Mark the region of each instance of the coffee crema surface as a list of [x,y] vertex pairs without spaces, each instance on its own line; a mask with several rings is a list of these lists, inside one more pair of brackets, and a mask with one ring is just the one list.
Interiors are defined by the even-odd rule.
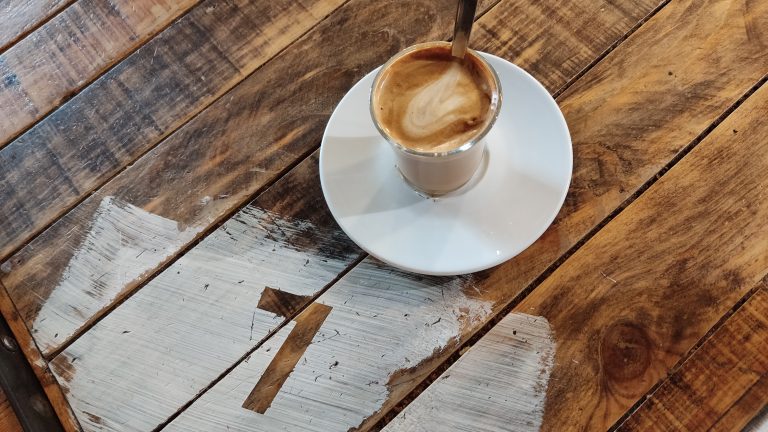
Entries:
[[372,95],[372,111],[380,126],[394,140],[403,146],[421,152],[447,152],[460,147],[477,136],[493,121],[494,113],[491,104],[497,100],[498,94],[491,71],[474,53],[468,52],[461,61],[451,55],[449,43],[426,47],[404,54],[386,66],[377,80]]

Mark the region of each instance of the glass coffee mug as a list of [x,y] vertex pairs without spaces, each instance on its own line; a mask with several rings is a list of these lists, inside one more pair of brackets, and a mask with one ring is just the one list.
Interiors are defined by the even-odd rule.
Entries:
[[371,89],[370,108],[373,121],[378,131],[391,145],[395,153],[397,167],[404,179],[413,189],[431,196],[439,196],[458,189],[471,179],[481,164],[485,150],[484,136],[489,132],[495,122],[501,107],[501,88],[498,76],[494,70],[483,57],[473,50],[467,50],[464,62],[470,62],[480,72],[482,87],[488,99],[488,107],[482,125],[468,135],[461,137],[461,141],[444,151],[432,151],[416,148],[398,140],[378,115],[376,107],[385,106],[388,102],[382,99],[381,89],[383,78],[393,65],[406,56],[420,55],[427,52],[442,55],[443,50],[450,57],[451,46],[450,42],[429,42],[412,46],[398,53],[382,66],[375,78]]

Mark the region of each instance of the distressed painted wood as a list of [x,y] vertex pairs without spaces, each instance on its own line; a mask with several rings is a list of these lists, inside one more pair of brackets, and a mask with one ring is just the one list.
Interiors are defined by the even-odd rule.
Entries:
[[521,313],[511,313],[504,318],[488,333],[385,427],[383,431],[445,431],[492,432],[507,430],[537,432],[541,426],[544,412],[544,403],[555,352],[555,344],[549,324],[546,319]]
[[[292,173],[298,182],[286,182],[284,187],[273,187],[213,233],[96,325],[97,331],[86,333],[50,363],[84,430],[151,430],[163,422],[287,319],[273,310],[297,310],[296,297],[283,296],[282,307],[264,299],[277,298],[272,289],[304,297],[302,305],[363,254],[340,231],[327,212],[316,211],[324,206],[318,182],[302,183],[317,163],[316,158],[309,158]],[[242,385],[247,395],[258,382],[253,380]],[[305,203],[306,197],[311,199],[310,206],[296,206],[297,202]]]
[[[410,386],[411,380],[401,372],[413,367],[427,369],[434,355],[457,345],[457,337],[469,328],[488,318],[491,312],[491,302],[472,298],[465,292],[477,289],[479,280],[475,275],[454,278],[420,276],[401,272],[368,257],[318,298],[316,302],[333,308],[328,317],[266,412],[261,414],[240,407],[248,396],[252,385],[265,375],[268,365],[277,355],[270,339],[185,411],[164,430],[171,431],[208,431],[229,426],[230,430],[249,431],[265,431],[296,430],[325,432],[354,430],[386,403],[394,389]],[[65,353],[99,331],[100,323],[67,349]],[[283,329],[275,336],[282,339],[287,329]],[[104,320],[121,312],[119,308]]]
[[58,383],[41,354],[29,332],[7,293],[6,287],[0,282],[0,312],[11,330],[22,352],[30,364],[50,402],[65,431],[70,432],[80,431],[79,424]]
[[[385,401],[379,401],[383,393],[372,393],[367,399],[375,409],[359,423],[360,429],[366,429],[377,422],[476,331],[513,300],[515,295],[530,283],[558,257],[667,163],[663,156],[671,158],[721,115],[724,108],[733,103],[768,71],[768,64],[754,62],[754,54],[733,56],[735,47],[748,37],[731,21],[711,21],[710,11],[733,7],[731,14],[746,13],[741,22],[752,24],[768,17],[767,8],[743,11],[739,2],[671,3],[560,98],[566,117],[574,121],[571,125],[578,160],[573,193],[559,219],[543,238],[518,258],[494,270],[475,275],[472,281],[455,280],[453,290],[468,298],[456,297],[452,301],[479,301],[491,311],[477,315],[448,338],[451,343],[440,344],[425,336],[432,353],[411,363],[403,361],[397,369],[368,360],[351,359],[365,371],[358,373],[370,382],[386,383]],[[562,387],[554,373],[564,366],[557,360],[550,383],[549,393],[557,389],[564,404],[553,409],[560,414],[544,417],[543,427],[555,430],[593,426],[606,429],[662,375],[644,377],[626,398],[611,402],[608,411],[581,415],[578,404],[580,392],[566,393],[576,385]],[[262,430],[289,422],[309,428],[309,416],[298,420],[293,415],[277,418],[266,413],[266,423],[257,423],[257,418],[237,411],[249,389],[244,389],[242,395],[227,392],[227,401],[212,402],[213,397],[202,399],[180,417],[179,430],[201,421],[235,424],[245,430]],[[575,280],[563,286],[555,285],[544,289],[560,291],[533,297],[548,301],[548,314],[559,307],[586,308],[581,320],[602,316],[592,306],[592,298],[574,287],[587,287],[591,290],[618,279],[607,269],[592,269],[596,279]],[[387,348],[408,343],[401,323],[393,321],[384,329],[368,323],[364,310],[358,310],[362,318],[352,317],[339,332],[352,331],[389,339],[383,345],[361,344],[356,338],[353,345],[335,347],[336,352],[358,352],[387,354]],[[338,305],[330,296],[348,299],[352,291],[345,282],[360,277],[370,286],[388,286],[401,275],[385,266],[377,268],[366,260],[317,300],[336,309]],[[694,343],[742,294],[735,289],[717,305],[718,297],[711,291],[705,292],[701,313],[711,313],[702,321],[696,321],[688,334],[684,328],[676,336],[682,345]],[[587,364],[580,371],[593,379],[601,367],[585,362],[600,354],[589,348],[600,343],[602,333],[585,340],[578,325],[557,316],[559,325],[565,327],[568,348],[585,350],[582,355],[566,358],[568,365]],[[752,140],[763,134],[755,125],[762,106],[744,105],[736,112],[741,121],[731,120],[720,126],[716,138],[710,137],[707,148],[719,151],[713,140],[743,139],[730,130],[752,131]],[[623,346],[624,341],[634,335],[632,325],[602,321],[595,331],[605,329],[604,347]],[[440,317],[442,306],[429,295],[432,291],[419,284],[418,289],[423,295],[418,316]],[[765,154],[757,151],[748,160],[730,161],[729,167],[738,166],[759,178],[765,167],[748,165],[767,162],[753,156]],[[356,396],[359,404],[348,417],[329,425],[315,426],[336,430],[360,420],[363,410],[360,396]],[[743,64],[743,68],[728,67],[708,75],[701,70],[713,60],[726,58]],[[629,250],[625,239],[635,238],[647,228],[634,227],[634,232],[621,232],[622,245],[610,256],[596,256],[613,264],[619,251]],[[315,391],[322,392],[326,409],[336,409],[343,404],[331,395],[340,388],[323,385]],[[675,205],[673,214],[682,217],[684,200],[675,195],[665,206]],[[228,376],[210,391],[220,396],[231,382]],[[644,285],[628,294],[630,299],[643,299],[648,286]],[[632,381],[632,371],[626,372],[614,363],[613,378],[620,380],[626,373]],[[757,276],[745,274],[762,266],[741,269],[749,288]],[[673,311],[673,323],[690,324],[684,313]],[[545,317],[552,323],[550,316],[535,309],[517,309],[521,313]],[[659,267],[675,257],[676,250],[659,256]],[[686,350],[670,352],[666,359],[674,364]],[[621,350],[604,353],[622,366]],[[698,269],[706,277],[722,276],[721,270],[713,266],[711,274]],[[552,326],[558,344],[557,355],[561,355],[559,326]],[[761,257],[759,248],[752,247],[749,259],[756,260]],[[351,376],[345,383],[352,389],[361,383]],[[597,403],[591,399],[604,393],[586,393],[585,401]],[[680,247],[679,243],[663,241],[660,247]],[[695,210],[703,207],[685,199],[686,205]],[[659,106],[666,107],[666,116],[655,115]],[[309,349],[304,357],[311,363],[313,354]],[[689,47],[706,45],[708,50],[694,50]],[[736,74],[726,80],[722,75],[723,71]],[[755,150],[755,145],[751,142],[740,147]],[[736,199],[742,195],[736,191],[726,190]],[[304,401],[298,401],[293,405],[299,412]],[[693,307],[681,301],[684,312]],[[644,249],[659,242],[641,243]],[[93,338],[98,326],[85,335]],[[756,242],[762,237],[758,234],[748,238]],[[709,217],[718,214],[712,209],[707,209]],[[643,309],[649,319],[658,317]],[[546,405],[552,403],[553,397],[548,393]],[[739,235],[729,240],[745,242]],[[657,364],[650,372],[661,373]],[[600,122],[588,122],[588,118],[599,118]],[[439,286],[442,282],[432,280],[427,282]],[[242,363],[232,373],[247,367]],[[731,266],[742,262],[730,259]],[[653,282],[662,280],[654,273]],[[659,303],[659,311],[668,311]],[[676,79],[674,70],[682,71]],[[766,36],[754,33],[751,38]],[[654,214],[665,208],[659,205]],[[342,416],[328,414],[337,420]],[[651,275],[647,268],[642,275]],[[687,68],[700,72],[691,74]],[[729,257],[715,256],[723,261]],[[765,180],[752,177],[749,181]],[[766,50],[761,44],[756,50]],[[723,149],[735,146],[723,144]]]
[[742,306],[671,376],[620,426],[619,431],[665,431],[669,430],[708,431],[742,430],[768,403],[768,293],[765,280],[759,284],[761,288]]
[[23,432],[18,420],[5,395],[1,389],[0,392],[0,430],[4,432]]
[[[201,4],[43,120],[0,151],[0,256],[5,257],[122,169],[190,119],[342,4],[346,0],[315,0],[264,2],[232,2],[221,0],[209,0]],[[175,163],[189,156],[185,148],[185,153],[163,163]],[[157,176],[169,175],[163,170],[159,170]]]
[[[74,272],[80,286],[98,286],[98,290],[76,290],[60,297],[55,295],[71,273],[72,263],[84,254],[105,266],[130,265],[139,273],[150,274],[196,236],[190,236],[164,244],[162,254],[149,264],[149,257],[141,256],[142,262],[116,262],[112,256],[93,249],[88,242],[89,234],[100,217],[107,197],[112,197],[158,216],[175,221],[188,232],[202,230],[220,219],[278,176],[290,165],[316,147],[326,120],[336,102],[357,79],[392,53],[420,37],[434,38],[448,34],[453,16],[447,7],[429,1],[413,2],[383,2],[357,1],[341,9],[290,49],[263,67],[234,90],[172,136],[58,222],[53,227],[5,264],[5,269],[13,272],[3,279],[31,328],[40,347],[49,354],[101,311],[142,281],[139,276],[106,280],[94,272]],[[329,67],[325,53],[329,48],[347,62]],[[28,278],[19,270],[32,267],[48,276]],[[414,11],[406,21],[400,15],[406,3]],[[56,244],[60,245],[52,255],[43,254],[41,250]],[[354,35],[356,39],[329,37],[338,33]],[[381,34],[394,35],[383,44]],[[325,46],[330,40],[339,46],[332,48]],[[61,301],[40,301],[54,296]],[[55,318],[55,327],[44,322]],[[274,9],[274,5],[263,4],[265,8]],[[76,312],[68,305],[77,305]]]
[[0,52],[1,52],[46,20],[73,2],[75,0],[6,0],[0,7],[0,46]]
[[3,114],[0,118],[0,148],[91,82],[109,67],[118,62],[127,54],[151,38],[168,24],[195,4],[199,0],[115,0],[108,2],[101,0],[79,0],[9,49],[0,56],[0,106],[4,107]]
[[[430,2],[408,2],[418,13],[406,14],[409,21],[391,12],[403,10],[400,2],[353,2],[341,9],[290,49],[263,67],[233,92],[121,174],[5,263],[4,279],[31,328],[38,330],[35,337],[48,355],[104,309],[142,282],[143,277],[120,284],[101,284],[100,294],[91,299],[83,292],[60,303],[53,303],[46,312],[66,317],[70,325],[52,332],[41,327],[40,309],[44,307],[76,252],[82,249],[83,240],[104,197],[112,196],[156,214],[181,222],[181,226],[202,227],[225,216],[267,183],[274,180],[291,162],[317,146],[326,120],[337,102],[354,82],[397,50],[415,41],[445,37],[451,29],[452,8]],[[504,0],[481,18],[479,22],[506,29],[523,44],[526,34],[531,34],[540,48],[556,47],[567,57],[583,58],[583,63],[552,64],[540,61],[532,72],[552,90],[565,85],[560,70],[570,70],[573,75],[589,64],[585,51],[597,56],[654,7],[652,3],[636,3],[630,12],[603,3],[603,11],[592,10],[592,2],[573,2],[559,9],[573,19],[566,22],[578,29],[589,23],[595,30],[586,33],[567,30],[543,34],[539,31],[545,27],[562,28],[551,24],[550,4],[527,2],[524,11]],[[312,56],[329,39],[341,45],[335,49],[346,64],[329,70],[325,59]],[[492,38],[481,34],[484,44],[479,49],[505,55],[508,49],[498,43],[507,34]],[[528,17],[529,26],[503,27],[510,10]],[[88,310],[81,308],[75,315],[66,308],[70,304],[95,304]],[[339,40],[326,36],[339,31],[354,35],[354,39]],[[144,268],[146,276],[170,258],[163,258]],[[369,29],[361,33],[357,27]]]

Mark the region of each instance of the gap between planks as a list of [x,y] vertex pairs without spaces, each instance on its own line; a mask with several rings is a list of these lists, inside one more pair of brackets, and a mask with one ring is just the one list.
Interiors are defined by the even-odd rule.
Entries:
[[[186,245],[176,252],[174,256],[165,263],[148,274],[137,287],[126,293],[90,319],[80,328],[74,332],[71,338],[44,357],[48,359],[53,359],[66,349],[101,320],[149,283],[158,275],[174,264],[179,259],[205,239],[231,218],[246,207],[255,199],[277,183],[313,154],[321,146],[318,142],[281,170],[277,174],[271,181],[267,182],[253,193],[247,196],[244,201],[218,217],[206,228],[201,230],[199,237]],[[35,238],[84,201],[98,192],[100,188],[122,173],[136,161],[168,139],[176,130],[180,129],[195,118],[217,100],[229,94],[229,90],[206,106],[173,131],[120,170],[110,177],[100,186],[81,198],[55,220],[48,224],[38,232],[9,254],[6,258],[10,258],[32,242]],[[238,84],[260,69],[272,59],[277,57],[296,43],[309,32],[326,20],[337,10],[347,4],[351,0],[345,0],[342,4],[324,17],[264,63],[239,81]],[[495,0],[486,10],[476,16],[474,20],[479,20],[499,4],[503,0]]]
[[[85,201],[147,154],[162,144],[179,130],[195,119],[215,103],[229,94],[241,83],[257,72],[273,59],[277,57],[290,48],[307,34],[330,17],[336,11],[352,0],[345,0],[335,8],[301,33],[292,41],[284,47],[277,51],[249,73],[241,76],[225,91],[205,104],[192,111],[187,119],[173,128],[165,131],[163,136],[111,175],[107,176],[102,182],[61,210],[55,218],[30,234],[27,238],[16,247],[0,258],[0,262],[10,259],[26,247],[39,236]],[[203,6],[202,2],[190,8],[150,38],[110,67],[106,69],[77,92],[70,96],[70,100],[75,95],[85,90],[98,79],[105,75],[120,64],[131,55],[150,42],[172,25],[183,18],[192,11]],[[9,140],[6,144],[0,145],[0,150],[15,140],[66,105],[66,102],[55,108]],[[271,186],[273,182],[265,185],[262,191]],[[278,180],[287,171],[279,173]],[[234,213],[226,214],[225,218],[231,217]],[[310,153],[301,156],[302,160],[307,157]],[[300,160],[290,165],[292,169]],[[211,233],[205,229],[206,235]],[[221,225],[223,220],[216,224]],[[496,4],[502,0],[496,0]],[[258,195],[253,193],[252,197]]]
[[740,308],[761,290],[768,291],[768,274],[757,284],[740,299],[709,329],[705,335],[701,337],[694,346],[689,349],[669,371],[666,378],[659,381],[649,389],[647,393],[636,401],[608,430],[614,431],[620,428],[622,424],[626,421],[639,410],[641,406],[657,392],[661,386],[670,381],[671,377],[679,371],[687,361],[691,359],[701,347],[711,339],[713,335],[725,325],[732,316],[737,313]]
[[67,0],[60,5],[60,6],[47,16],[40,20],[29,28],[23,30],[17,35],[8,40],[0,50],[0,55],[4,54],[8,50],[21,41],[56,17],[77,1],[78,0]]
[[[474,332],[467,341],[456,348],[454,353],[450,356],[433,371],[393,409],[386,413],[382,419],[374,426],[374,430],[381,428],[388,423],[387,419],[392,419],[439,377],[461,357],[461,352],[471,347],[490,331],[537,287],[555,271],[580,248],[623,211],[628,206],[638,198],[705,138],[734,111],[763,85],[768,81],[768,73],[730,106],[701,133],[686,146],[661,169],[575,244],[555,262],[551,265],[523,290],[506,306],[487,323]],[[671,369],[676,370],[705,340],[716,329],[714,328]],[[663,381],[653,386],[628,412],[634,412],[644,400],[664,382]],[[754,293],[750,290],[750,294],[741,300],[720,320],[719,325]],[[611,429],[618,427],[625,418],[623,415]]]
[[[172,422],[196,401],[222,380],[246,359],[284,327],[297,315],[303,311],[345,275],[360,264],[369,255],[364,252],[359,259],[352,263],[334,280],[316,294],[312,300],[265,337],[236,362],[172,415],[153,431],[158,432]],[[460,357],[459,352],[472,345],[495,326],[504,316],[545,278],[537,279],[486,325],[477,330],[466,343],[455,348],[455,353],[442,363],[412,392],[402,400],[411,401],[436,378]],[[665,0],[646,15],[573,77],[553,93],[552,97],[556,98],[566,91],[582,77],[618,47],[661,10],[672,1]],[[222,220],[216,224],[216,228],[233,216],[263,192],[259,191],[250,196],[245,203],[222,216]],[[395,415],[407,405],[407,403],[385,413],[383,418],[372,427],[373,431],[379,429],[387,423],[386,419]],[[106,314],[89,324],[87,328],[74,337],[64,346],[51,355],[51,359],[63,351],[90,328],[101,320]],[[121,303],[163,271],[161,270],[155,272],[136,289],[119,302]],[[290,173],[289,169],[265,185],[264,192]],[[320,147],[319,143],[290,167],[295,167]],[[476,21],[497,6],[503,0],[496,0],[487,10],[475,17]],[[169,267],[192,247],[187,247],[163,267]],[[552,266],[544,271],[548,275],[565,260],[561,258]],[[565,254],[569,256],[585,242],[588,238],[579,242]],[[204,230],[202,237],[194,242],[193,246],[212,233],[214,229]],[[742,96],[727,113],[733,111],[746,97]],[[598,227],[602,228],[610,220],[604,220]],[[706,131],[711,132],[717,124],[713,124]],[[728,115],[714,121],[718,124]],[[622,209],[630,203],[623,203],[619,208]],[[649,185],[644,185],[640,188],[643,192]],[[700,141],[704,136],[698,136],[695,141]],[[752,88],[749,95],[758,89]],[[666,172],[663,168],[660,172]]]
[[[183,18],[193,10],[200,6],[201,0],[194,0],[197,4],[188,8],[175,18],[164,25],[156,29],[152,35],[118,58],[114,59],[111,65],[108,65],[91,77],[84,80],[80,88],[68,93],[62,97],[60,103],[45,114],[14,134],[7,137],[5,143],[0,143],[0,150],[8,145],[56,112],[70,100],[80,93],[87,89],[89,86],[108,73],[137,51],[153,40],[171,26]],[[15,45],[35,31],[42,27],[57,16],[65,12],[67,8],[81,0],[75,0],[49,18],[42,24],[38,26],[24,37],[17,40],[14,44]],[[8,50],[13,46],[8,46],[0,55],[4,54]],[[9,257],[16,253],[16,249],[7,256]],[[49,223],[41,232],[50,225]]]

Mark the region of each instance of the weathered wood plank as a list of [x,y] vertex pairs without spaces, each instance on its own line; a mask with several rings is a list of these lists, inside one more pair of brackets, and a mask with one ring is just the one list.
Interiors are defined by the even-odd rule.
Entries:
[[[98,285],[97,295],[90,297],[82,290],[49,301],[70,263],[82,246],[99,206],[107,195],[181,223],[185,227],[201,227],[223,217],[239,206],[261,187],[276,178],[285,167],[318,144],[325,123],[333,107],[354,82],[397,50],[417,40],[442,38],[448,35],[453,17],[447,0],[445,5],[428,2],[407,2],[419,13],[407,14],[409,21],[391,12],[403,10],[400,2],[355,3],[343,8],[289,50],[263,67],[233,92],[147,155],[62,219],[6,263],[3,277],[45,353],[51,353],[102,310],[141,283],[143,276],[134,280],[96,281],[107,268],[92,277],[88,273],[80,276],[86,286]],[[597,56],[654,7],[652,3],[636,3],[631,13],[604,3],[602,12],[587,1],[575,2],[560,8],[559,14],[573,18],[566,21],[571,28],[553,24],[550,4],[527,2],[521,11],[519,2],[512,5],[504,1],[479,20],[486,27],[510,29],[507,34],[494,38],[481,32],[477,39],[488,45],[475,45],[480,49],[506,56],[510,48],[499,41],[512,34],[523,46],[526,33],[535,38],[528,42],[542,49],[558,47],[559,58],[580,57],[584,62],[560,65],[539,60],[533,73],[551,89],[560,88],[565,82],[561,70],[569,70],[574,76],[592,60],[585,52]],[[326,59],[315,55],[328,40],[336,40],[339,65],[329,69]],[[149,275],[185,244],[180,241],[166,246],[159,259],[140,268]],[[69,323],[64,327],[49,328],[40,321],[49,316],[66,316]],[[526,17],[527,25],[509,28],[504,24],[511,12]],[[329,37],[340,28],[352,38],[341,40]],[[114,259],[104,256],[103,265],[114,267]],[[541,28],[555,28],[563,30],[542,35]],[[79,304],[79,314],[73,314],[67,304]],[[592,31],[576,32],[588,23]],[[42,316],[38,313],[45,303],[46,309]],[[390,35],[384,44],[382,35]]]
[[107,2],[100,0],[80,0],[9,49],[0,56],[0,105],[3,109],[3,114],[0,118],[0,148],[91,82],[104,71],[156,34],[172,21],[196,4],[200,0],[115,0]]
[[[768,291],[761,288],[741,307],[671,376],[620,426],[619,431],[658,431],[675,430],[698,431],[721,430],[740,430],[768,404]],[[765,280],[759,286],[765,286]]]
[[75,0],[6,0],[0,7],[0,22],[2,25],[0,28],[0,53],[2,51],[49,18],[73,2]]
[[[560,218],[541,240],[518,258],[494,270],[474,276],[472,280],[456,279],[451,290],[439,289],[445,281],[428,280],[426,287],[416,281],[402,282],[406,275],[366,260],[317,300],[338,310],[343,301],[353,302],[361,290],[405,284],[398,294],[399,303],[379,299],[373,307],[363,300],[355,306],[362,317],[350,316],[338,330],[387,340],[363,345],[359,336],[346,345],[326,340],[334,346],[316,359],[336,353],[366,353],[364,358],[349,358],[359,369],[345,372],[344,388],[323,381],[315,388],[296,380],[297,387],[312,388],[312,399],[330,410],[341,410],[354,418],[344,418],[338,413],[328,416],[338,419],[327,430],[339,429],[362,416],[361,400],[368,400],[376,410],[359,427],[368,429],[456,349],[546,268],[666,163],[662,155],[671,158],[721,115],[724,109],[768,72],[765,62],[754,63],[757,54],[735,55],[735,49],[747,39],[739,24],[761,22],[768,17],[767,7],[744,11],[739,2],[671,3],[562,97],[566,118],[576,118],[579,128],[572,127],[577,158],[582,158],[574,180],[575,191]],[[243,363],[171,424],[171,428],[201,430],[213,423],[236,425],[244,430],[267,430],[288,423],[310,429],[311,414],[252,416],[237,409],[248,389],[232,390],[230,377],[245,373],[258,376],[263,369],[252,369]],[[451,298],[461,306],[473,300],[492,310],[464,319],[461,327],[447,341],[428,337],[416,338],[393,317],[402,312],[414,317],[410,310],[403,311],[403,298],[409,298],[409,285],[421,299],[416,316],[445,319],[443,305],[434,299],[450,294],[467,296]],[[574,416],[553,426],[545,415],[544,428],[584,427],[579,421],[594,422],[597,428],[607,428],[642,392],[616,404],[604,415],[581,415],[580,407],[564,407],[560,416]],[[372,352],[386,355],[391,347],[410,346],[424,343],[431,354],[414,356],[396,366],[376,361]],[[357,394],[358,405],[351,410],[335,395],[343,389],[360,389],[374,383],[387,383],[385,390]],[[556,307],[577,307],[591,297],[581,292],[561,301],[567,293],[558,291],[556,296],[544,296]],[[582,283],[577,280],[560,288],[566,292],[580,286],[592,288],[616,279],[599,269],[593,269],[597,279]],[[566,339],[582,348],[597,345],[600,339],[580,340],[579,325],[560,321],[561,326],[570,326]],[[604,343],[621,344],[633,327],[612,325]],[[307,401],[287,391],[284,412],[301,412]],[[741,63],[745,68],[725,67],[710,75],[703,72],[713,59]],[[730,127],[749,130],[754,115],[743,123],[721,125],[718,136],[729,140]],[[733,7],[728,21],[711,21],[711,12]],[[734,292],[719,305],[710,292],[710,302],[721,308],[734,303],[744,292]],[[388,310],[391,321],[385,326],[369,318]],[[599,309],[588,307],[582,319],[601,316]],[[741,106],[736,117],[757,111],[752,105]],[[731,87],[732,81],[719,75],[723,71],[736,74],[730,79],[740,82],[741,87]],[[632,293],[627,298],[643,299],[645,286]],[[583,372],[597,374],[600,366],[589,365]],[[733,163],[743,168],[766,160]],[[673,320],[688,325],[683,312]],[[634,88],[643,78],[654,84]],[[581,362],[581,358],[568,357],[569,366]],[[309,349],[304,358],[313,365],[313,354]],[[698,269],[703,276],[716,277],[719,270],[715,268],[712,275]],[[550,316],[520,308],[519,313]],[[673,70],[681,70],[682,83],[675,78]],[[681,213],[682,200],[676,200],[676,213]],[[693,328],[694,341],[704,333]],[[705,53],[690,47],[712,47]],[[665,116],[652,111],[665,106]],[[578,399],[582,393],[574,392],[566,395]],[[680,247],[680,243],[670,242],[665,247]],[[84,337],[95,337],[96,327]],[[645,392],[655,380],[647,379]],[[662,36],[678,43],[663,43]],[[553,326],[556,339],[560,340],[559,330]],[[765,45],[758,46],[757,51],[764,54]],[[601,257],[612,263],[615,256]],[[588,118],[600,118],[599,122],[588,122]],[[764,172],[761,166],[749,172]],[[569,387],[554,387],[565,393]],[[624,239],[638,234],[624,233]],[[642,309],[649,319],[655,316]],[[620,378],[623,371],[611,372]],[[751,137],[763,135],[759,129]],[[730,259],[732,266],[742,261]],[[634,231],[644,232],[647,225]],[[767,37],[761,33],[749,37]],[[749,238],[757,242],[759,235]]]
[[[400,0],[384,2],[358,2],[340,10],[299,43],[259,70],[234,91],[217,102],[210,109],[180,130],[64,218],[4,265],[12,272],[3,278],[43,350],[49,354],[99,312],[141,282],[141,273],[150,273],[165,262],[202,230],[248,199],[251,195],[316,146],[327,118],[336,102],[359,77],[391,54],[419,37],[436,38],[448,35],[453,14],[446,5],[427,1],[415,2]],[[114,250],[100,250],[90,241],[103,224],[112,224],[117,218],[111,197],[168,220],[165,225],[171,228],[163,240],[149,236],[154,254],[124,254],[124,260],[115,260]],[[23,267],[48,276],[17,279]],[[338,64],[330,66],[325,52],[330,49],[337,53]],[[117,265],[134,269],[125,277],[116,277]],[[42,251],[60,241],[54,253],[46,254]],[[340,31],[353,36],[345,40],[334,36]],[[409,19],[401,17],[403,8],[411,8]],[[112,230],[118,241],[123,227]],[[392,34],[392,38],[382,41],[381,34]],[[51,292],[58,293],[48,302]],[[327,46],[330,40],[338,46]],[[89,263],[98,262],[98,269]]]
[[[287,319],[273,310],[297,310],[294,299],[305,297],[302,305],[363,254],[341,232],[327,212],[315,211],[324,205],[319,186],[306,172],[315,169],[317,158],[309,158],[292,173],[304,183],[285,182],[284,186],[272,188],[205,239],[99,323],[96,338],[85,335],[52,361],[51,366],[85,430],[151,430],[164,421]],[[269,299],[273,288],[295,295],[279,308],[263,300],[265,290]],[[256,379],[242,385],[246,394],[257,384]],[[295,206],[296,201],[303,203],[306,198],[312,199],[309,206]]]
[[0,392],[0,430],[4,432],[23,432],[18,420],[5,395],[1,389]]
[[547,319],[519,313],[511,313],[503,319],[390,423],[385,427],[384,431],[461,431],[494,432],[503,430],[526,431],[538,431],[542,423],[545,396],[554,359],[555,343]]
[[[768,103],[768,86],[764,85],[688,155],[577,252],[516,307],[514,311],[543,316],[549,321],[557,340],[557,349],[546,404],[543,430],[605,429],[618,419],[624,411],[646,393],[718,320],[768,272],[768,257],[765,240],[768,236],[768,208],[764,205],[768,182],[764,173],[768,167],[768,143],[764,139],[768,126],[764,121]],[[755,330],[761,330],[763,323],[754,322]]]
[[743,430],[742,432],[768,432],[768,407],[765,407],[760,414],[751,421],[749,423]]
[[[21,136],[0,151],[0,257],[4,257],[56,219],[69,208],[179,127],[308,30],[346,0],[314,0],[266,2],[233,2],[221,0],[209,0],[197,7]],[[165,163],[175,163],[189,156],[187,152]],[[239,133],[246,133],[245,129],[238,126]]]
[[0,282],[0,313],[6,321],[14,336],[22,352],[29,362],[50,402],[65,431],[70,432],[80,431],[79,425],[56,379],[49,369],[47,362],[43,358],[33,339],[7,293],[5,286]]

